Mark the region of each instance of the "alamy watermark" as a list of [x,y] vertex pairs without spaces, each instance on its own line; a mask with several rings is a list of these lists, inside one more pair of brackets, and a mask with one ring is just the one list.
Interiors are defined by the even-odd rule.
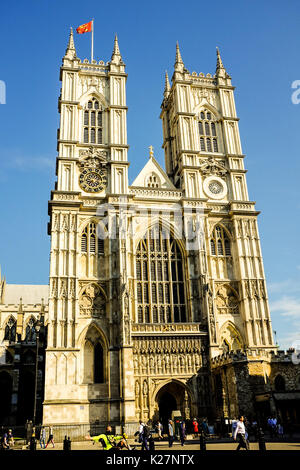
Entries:
[[6,85],[4,81],[0,80],[0,104],[6,104]]
[[[97,236],[101,239],[123,239],[135,238],[139,231],[141,238],[146,237],[149,229],[153,229],[151,237],[155,239],[162,235],[165,238],[175,237],[176,239],[183,240],[188,251],[203,249],[205,244],[204,229],[204,211],[202,207],[183,207],[179,204],[175,203],[162,205],[148,208],[144,206],[132,205],[128,203],[126,196],[121,196],[116,200],[116,204],[106,203],[97,205],[97,217],[99,217],[99,221],[97,225]],[[158,225],[162,225],[163,231],[156,230]]]
[[296,90],[292,93],[291,99],[292,103],[297,105],[298,104],[300,103],[300,80],[296,80],[292,82],[291,88]]

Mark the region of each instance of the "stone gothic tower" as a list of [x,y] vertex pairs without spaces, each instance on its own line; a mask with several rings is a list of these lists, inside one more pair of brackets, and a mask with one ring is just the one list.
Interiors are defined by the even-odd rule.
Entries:
[[[125,365],[132,363],[129,349],[123,348],[122,332],[125,328],[122,313],[127,293],[126,286],[119,276],[123,269],[119,240],[105,237],[105,227],[98,224],[97,210],[116,195],[126,195],[128,188],[126,80],[125,65],[122,60],[116,36],[110,62],[81,60],[76,56],[72,29],[60,73],[62,87],[59,99],[60,127],[58,131],[57,181],[49,203],[51,245],[49,314],[47,319],[48,333],[48,346],[46,354],[46,376],[44,410],[44,423],[75,423],[88,424],[96,421],[116,423],[135,420],[132,370],[125,371]],[[100,237],[100,229],[104,227],[104,235]]]
[[217,47],[217,63],[215,75],[191,73],[185,68],[177,43],[172,88],[166,73],[164,96],[161,114],[163,125],[163,144],[167,174],[177,188],[183,191],[184,199],[203,209],[203,234],[205,238],[205,247],[199,258],[199,273],[205,277],[206,287],[205,303],[201,306],[204,312],[207,308],[211,357],[232,349],[253,348],[262,348],[269,350],[274,348],[261,249],[257,225],[257,212],[253,201],[249,201],[244,163],[234,98],[234,89]]

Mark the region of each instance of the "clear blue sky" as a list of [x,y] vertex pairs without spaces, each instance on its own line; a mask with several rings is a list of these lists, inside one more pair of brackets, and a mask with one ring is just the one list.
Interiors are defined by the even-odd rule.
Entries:
[[[108,61],[111,56],[115,31],[118,35],[121,53],[126,64],[127,74],[128,134],[131,183],[147,159],[148,145],[153,144],[158,162],[164,164],[161,123],[159,117],[166,68],[172,76],[175,54],[175,46],[178,39],[185,66],[191,71],[215,73],[216,45],[220,48],[223,61],[237,88],[235,94],[245,161],[250,198],[257,201],[257,209],[262,211],[259,224],[273,323],[280,346],[284,349],[300,338],[300,285],[299,214],[300,210],[299,189],[300,105],[291,104],[292,81],[300,79],[300,26],[299,3],[295,1],[221,1],[207,2],[174,0],[145,2],[129,1],[100,2],[96,1],[22,0],[2,3],[1,10],[0,48],[1,54],[0,80],[5,81],[7,90],[6,105],[0,105],[0,202],[1,220],[0,243],[0,265],[9,283],[47,283],[49,267],[49,239],[47,235],[47,202],[55,180],[54,169],[56,154],[56,131],[58,123],[57,101],[60,89],[59,69],[66,47],[70,26],[76,27],[95,17],[95,59]],[[90,34],[75,35],[77,54],[82,59],[90,56]]]

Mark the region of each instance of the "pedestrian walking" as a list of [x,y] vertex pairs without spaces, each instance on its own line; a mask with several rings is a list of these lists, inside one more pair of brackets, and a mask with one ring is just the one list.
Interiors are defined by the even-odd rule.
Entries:
[[51,441],[53,448],[55,447],[54,440],[53,427],[51,426],[50,425],[49,436],[45,449],[46,448],[47,448],[48,445]]
[[209,429],[208,425],[207,420],[206,418],[203,418],[201,425],[202,428],[205,435],[205,436],[209,435]]
[[142,443],[142,439],[143,431],[144,424],[141,420],[139,423],[139,442]]
[[161,440],[163,439],[162,433],[163,429],[162,423],[159,421],[158,420],[156,427],[158,435],[158,439]]
[[169,443],[169,447],[172,447],[173,446],[174,436],[174,431],[173,424],[172,420],[169,420],[168,423],[168,431]]
[[40,447],[44,449],[46,448],[46,442],[45,444],[46,438],[46,430],[44,426],[42,426],[40,432]]
[[142,434],[142,443],[141,450],[149,450],[148,441],[148,440],[150,436],[150,432],[149,428],[147,424],[144,424]]
[[196,418],[194,418],[193,421],[192,426],[193,424],[194,438],[197,438],[198,436],[199,430],[199,426],[198,422]]
[[185,422],[183,421],[181,421],[179,428],[180,442],[181,440],[181,446],[184,446],[185,441],[186,437],[186,429]]
[[241,447],[247,449],[245,450],[249,450],[249,444],[245,437],[246,433],[246,431],[244,423],[244,418],[245,417],[241,416],[238,422],[234,432],[234,437],[233,435],[234,440],[238,439],[239,444],[236,450],[240,450]]
[[284,434],[282,422],[279,420],[278,419],[277,430],[278,436],[279,438],[283,438],[283,434]]

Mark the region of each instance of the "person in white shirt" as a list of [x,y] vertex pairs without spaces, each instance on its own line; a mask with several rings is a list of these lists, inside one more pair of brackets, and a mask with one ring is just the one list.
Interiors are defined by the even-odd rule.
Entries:
[[140,444],[142,442],[143,434],[144,423],[141,421],[140,420],[139,427],[139,440]]
[[249,450],[249,444],[245,437],[246,431],[244,423],[244,418],[245,417],[241,416],[234,431],[233,437],[235,441],[237,438],[239,443],[236,450],[238,450],[242,447],[246,449],[247,450]]

